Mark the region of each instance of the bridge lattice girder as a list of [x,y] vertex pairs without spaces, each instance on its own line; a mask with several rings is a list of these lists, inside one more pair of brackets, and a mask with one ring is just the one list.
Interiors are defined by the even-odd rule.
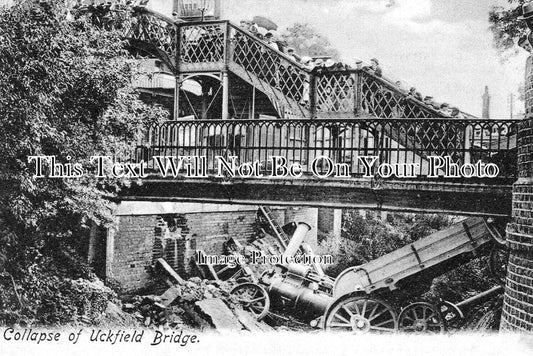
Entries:
[[283,53],[272,48],[250,33],[227,21],[210,21],[193,23],[176,21],[143,7],[117,9],[102,17],[90,12],[91,19],[104,27],[121,30],[133,48],[150,54],[162,60],[176,75],[181,74],[230,71],[249,84],[264,93],[270,100],[280,117],[317,118],[348,118],[368,116],[378,118],[437,118],[450,116],[418,100],[391,83],[364,70],[311,71]]

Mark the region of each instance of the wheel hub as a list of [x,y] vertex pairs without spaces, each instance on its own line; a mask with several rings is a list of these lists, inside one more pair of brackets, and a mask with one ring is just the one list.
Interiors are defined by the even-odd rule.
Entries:
[[365,318],[359,315],[353,315],[350,319],[350,323],[352,327],[352,330],[357,333],[365,333],[369,331],[370,331],[370,322]]
[[416,332],[422,332],[426,330],[427,328],[427,324],[425,320],[419,319],[415,321],[413,326]]

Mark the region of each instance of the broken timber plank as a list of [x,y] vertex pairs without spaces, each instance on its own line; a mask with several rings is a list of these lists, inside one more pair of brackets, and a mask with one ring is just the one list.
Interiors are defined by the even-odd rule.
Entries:
[[201,265],[199,265],[196,259],[193,259],[193,262],[197,269],[200,273],[203,279],[208,279],[204,270]]
[[177,273],[164,259],[160,258],[155,262],[164,270],[162,271],[166,272],[176,283],[180,284],[184,284],[185,282]]
[[219,281],[220,280],[217,273],[214,268],[213,265],[209,264],[207,264],[207,268],[215,280]]

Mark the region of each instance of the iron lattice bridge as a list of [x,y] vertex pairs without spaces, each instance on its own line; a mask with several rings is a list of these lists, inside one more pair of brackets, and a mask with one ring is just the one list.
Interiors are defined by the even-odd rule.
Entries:
[[[82,11],[92,22],[106,29],[120,30],[134,52],[161,59],[180,80],[196,76],[230,73],[263,93],[269,100],[279,118],[342,118],[365,117],[390,118],[441,118],[451,117],[451,112],[441,111],[436,107],[427,104],[410,95],[395,84],[361,69],[326,70],[322,69],[310,70],[284,53],[274,49],[251,33],[227,21],[178,22],[143,7],[122,7],[105,14],[98,12]],[[232,116],[240,118],[239,112],[234,111]],[[462,112],[461,117],[473,118]]]

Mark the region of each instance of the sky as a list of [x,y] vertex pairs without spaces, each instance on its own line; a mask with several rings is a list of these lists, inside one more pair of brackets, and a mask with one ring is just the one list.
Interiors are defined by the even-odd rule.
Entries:
[[[518,88],[523,82],[526,55],[525,51],[505,62],[493,46],[492,35],[489,29],[488,13],[492,6],[506,4],[505,0],[222,0],[224,18],[237,22],[258,15],[267,16],[277,23],[281,31],[296,22],[310,23],[340,51],[342,60],[353,65],[357,57],[366,61],[374,57],[378,58],[385,75],[405,82],[416,87],[424,95],[431,95],[439,102],[447,102],[477,116],[481,116],[482,104],[481,97],[487,84],[491,95],[491,118],[510,118],[509,94],[513,93],[517,96]],[[515,100],[515,113],[523,110],[523,103]]]

